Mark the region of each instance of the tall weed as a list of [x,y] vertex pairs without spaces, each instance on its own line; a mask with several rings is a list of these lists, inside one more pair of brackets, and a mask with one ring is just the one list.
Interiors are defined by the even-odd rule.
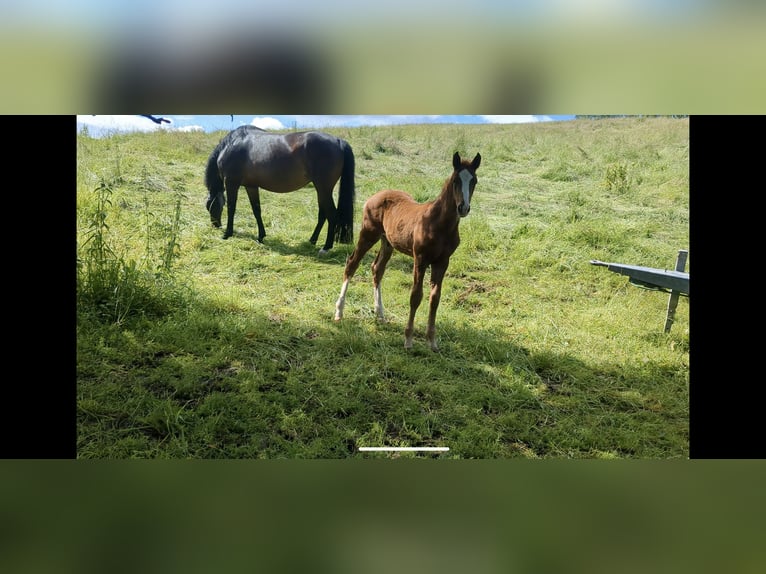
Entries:
[[130,315],[149,314],[162,314],[170,308],[168,297],[172,298],[174,277],[172,271],[172,264],[179,254],[181,196],[177,200],[171,221],[162,227],[164,240],[163,249],[154,258],[150,248],[154,242],[151,231],[154,219],[145,200],[145,257],[138,261],[117,250],[110,241],[108,219],[112,207],[113,183],[102,179],[94,192],[94,200],[86,209],[85,228],[81,234],[83,241],[78,247],[77,268],[77,291],[78,311],[90,311],[104,321],[121,325]]

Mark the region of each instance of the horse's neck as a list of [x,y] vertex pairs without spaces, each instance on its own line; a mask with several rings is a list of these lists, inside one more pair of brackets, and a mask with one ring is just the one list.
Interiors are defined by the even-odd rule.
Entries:
[[451,178],[446,181],[440,194],[432,203],[433,209],[439,212],[439,218],[448,226],[453,224],[456,228],[459,223],[460,218],[457,212],[457,206],[455,205],[451,190],[452,189],[451,182]]

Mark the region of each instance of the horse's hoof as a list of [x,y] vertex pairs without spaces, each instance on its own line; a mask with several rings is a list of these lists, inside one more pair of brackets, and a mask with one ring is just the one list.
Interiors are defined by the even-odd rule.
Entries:
[[324,256],[328,254],[330,252],[328,251],[323,248],[318,251],[318,256]]

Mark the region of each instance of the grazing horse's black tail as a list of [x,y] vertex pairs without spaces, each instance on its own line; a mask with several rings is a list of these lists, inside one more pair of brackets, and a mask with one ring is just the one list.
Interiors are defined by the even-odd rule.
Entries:
[[340,182],[337,210],[338,220],[338,224],[336,227],[336,240],[342,243],[351,243],[354,241],[353,224],[354,219],[355,185],[354,179],[355,169],[355,159],[353,151],[349,143],[343,140],[344,162]]

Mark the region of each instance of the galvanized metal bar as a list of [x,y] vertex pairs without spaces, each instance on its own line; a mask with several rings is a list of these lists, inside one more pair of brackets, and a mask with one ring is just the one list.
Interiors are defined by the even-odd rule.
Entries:
[[591,259],[590,263],[594,265],[605,266],[611,271],[619,273],[628,276],[633,280],[645,286],[663,289],[678,290],[680,293],[689,294],[689,274],[684,272],[660,269],[631,265],[612,263],[607,263]]
[[689,273],[684,272],[688,254],[688,250],[679,250],[675,270],[667,270],[631,265],[591,260],[590,264],[607,267],[611,271],[628,276],[632,284],[656,290],[662,290],[670,292],[664,329],[665,333],[669,332],[674,320],[678,299],[681,294],[689,295]]
[[[666,320],[664,328],[664,333],[669,333],[673,323],[676,309],[680,293],[678,290],[672,290],[669,298],[667,310]],[[681,272],[685,269],[686,262],[688,254],[688,250],[679,250],[675,270]]]

